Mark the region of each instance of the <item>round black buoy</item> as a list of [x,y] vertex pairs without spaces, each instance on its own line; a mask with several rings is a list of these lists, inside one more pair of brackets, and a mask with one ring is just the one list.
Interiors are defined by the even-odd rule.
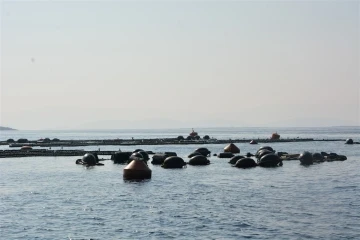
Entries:
[[162,166],[164,168],[183,168],[186,164],[182,158],[176,156],[172,156],[167,158],[166,158],[163,163]]
[[324,162],[324,156],[319,153],[313,153],[312,155],[314,163],[315,162]]
[[233,157],[229,160],[230,165],[231,164],[235,164],[238,160],[245,158],[244,156],[238,155]]
[[258,165],[262,167],[275,167],[279,165],[282,166],[282,162],[278,155],[273,153],[269,153],[261,157],[259,161],[258,160]]
[[138,151],[138,153],[139,153],[143,156],[143,160],[146,161],[150,160],[149,159],[149,156],[147,152],[145,151]]
[[188,155],[188,158],[192,158],[192,157],[200,155],[201,156],[202,156],[204,155],[199,152],[196,151]]
[[189,160],[188,164],[191,165],[209,165],[210,163],[210,162],[205,156],[201,155],[198,155],[193,157]]
[[264,146],[260,147],[258,151],[266,149],[272,152],[275,152],[272,147],[268,146]]
[[346,144],[353,144],[354,143],[352,139],[347,139],[345,143]]
[[235,167],[242,168],[249,168],[256,167],[257,165],[255,161],[251,158],[243,158],[239,160],[235,163]]
[[301,164],[305,165],[309,165],[313,164],[313,156],[310,152],[306,151],[302,153],[301,153],[299,157],[299,159],[301,163]]
[[121,164],[123,163],[127,163],[132,153],[133,152],[115,152],[111,157],[111,158],[114,162],[115,163]]
[[261,149],[263,150],[260,150],[256,153],[256,157],[259,159],[264,156],[268,154],[274,153],[273,152],[267,149]]
[[199,152],[200,153],[204,156],[206,156],[204,157],[210,156],[211,152],[206,148],[199,148],[195,150],[195,152]]
[[151,163],[154,165],[159,165],[163,164],[163,163],[167,157],[169,157],[168,155],[164,154],[156,154],[154,155],[153,155]]
[[129,180],[133,180],[150,179],[151,177],[152,172],[143,159],[135,159],[137,160],[133,160],[124,168],[123,173],[123,175],[124,179]]
[[232,153],[237,154],[235,153],[240,153],[240,150],[235,144],[231,143],[224,148],[224,152]]
[[91,166],[96,165],[97,161],[96,162],[96,157],[94,155],[90,153],[86,153],[82,158],[82,163],[85,165]]

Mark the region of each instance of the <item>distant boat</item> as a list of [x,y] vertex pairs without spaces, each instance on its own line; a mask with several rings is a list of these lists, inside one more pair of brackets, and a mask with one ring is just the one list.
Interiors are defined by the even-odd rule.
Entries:
[[192,137],[198,136],[198,133],[193,130],[195,129],[192,129],[192,131],[189,135]]

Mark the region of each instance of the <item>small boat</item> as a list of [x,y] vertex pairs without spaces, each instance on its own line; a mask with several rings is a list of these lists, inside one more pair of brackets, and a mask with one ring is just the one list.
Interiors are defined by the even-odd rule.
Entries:
[[192,137],[198,136],[198,133],[193,130],[195,129],[192,129],[192,131],[189,135]]

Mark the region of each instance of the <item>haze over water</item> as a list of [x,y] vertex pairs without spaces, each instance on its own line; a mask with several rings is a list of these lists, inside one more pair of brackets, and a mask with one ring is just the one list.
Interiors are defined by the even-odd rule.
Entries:
[[36,1],[1,1],[1,98],[0,125],[21,129],[109,129],[219,127],[270,126],[285,127],[358,126],[360,122],[359,113],[359,1],[276,1],[272,2],[228,1],[173,1],[169,2],[91,1]]

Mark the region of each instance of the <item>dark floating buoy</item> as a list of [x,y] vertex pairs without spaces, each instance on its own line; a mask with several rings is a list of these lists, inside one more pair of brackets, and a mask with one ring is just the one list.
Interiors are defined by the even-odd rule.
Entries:
[[[141,160],[145,162],[145,164],[147,164],[147,160],[145,160],[144,155],[140,152],[136,152],[132,153],[127,162],[129,164],[131,161],[136,160]],[[147,158],[149,157],[146,154]]]
[[188,158],[192,158],[192,157],[200,155],[201,156],[202,156],[204,155],[199,152],[196,152],[196,151],[188,155]]
[[231,158],[235,155],[233,153],[227,152],[223,152],[225,153],[220,153],[218,154],[218,158]]
[[299,159],[301,163],[301,164],[305,165],[309,165],[313,164],[313,156],[310,152],[306,151],[302,153],[301,153],[299,157]]
[[202,155],[198,155],[193,157],[189,160],[188,164],[191,165],[209,165],[210,163],[211,162],[207,159],[208,158]]
[[235,164],[238,160],[245,158],[244,156],[238,155],[233,157],[229,160],[230,165],[231,164]]
[[149,156],[147,152],[145,151],[138,151],[138,153],[139,153],[143,156],[143,160],[146,161],[150,160],[149,159]]
[[270,152],[275,152],[272,147],[268,146],[264,146],[260,147],[258,151],[266,149],[267,150],[272,151]]
[[163,163],[162,166],[164,168],[183,168],[186,164],[182,158],[176,156],[172,156],[167,158],[166,158]]
[[235,144],[231,143],[224,148],[224,152],[232,153],[237,154],[235,153],[240,153],[240,150]]
[[257,165],[255,161],[251,158],[243,158],[239,160],[235,163],[235,167],[242,168],[249,168],[256,167]]
[[282,162],[278,155],[277,155],[273,153],[269,153],[261,157],[259,161],[258,159],[258,165],[262,167],[271,167],[282,166]]
[[163,163],[167,157],[169,157],[168,155],[164,154],[156,154],[154,155],[153,155],[151,163],[154,165],[159,165],[163,164]]
[[82,158],[83,159],[78,159],[76,160],[76,164],[79,164],[89,166],[94,166],[96,165],[101,166],[105,164],[99,163],[98,164],[98,160],[97,157],[90,153],[86,153]]
[[111,156],[111,160],[115,161],[113,162],[118,164],[127,163],[129,159],[132,154],[132,152],[116,152]]
[[315,162],[324,162],[324,156],[319,153],[313,153],[312,155],[314,163]]
[[177,156],[177,153],[175,152],[165,152],[163,153],[169,156]]
[[202,138],[205,140],[209,140],[210,139],[209,135],[206,135]]
[[251,139],[250,144],[258,144],[258,142],[254,140],[252,140]]
[[347,139],[345,143],[346,144],[353,144],[354,143],[352,139]]
[[256,154],[255,156],[259,159],[264,156],[268,154],[274,153],[273,152],[267,149],[261,149],[263,150],[259,150]]
[[216,152],[215,154],[214,152],[213,156],[217,156]]
[[134,153],[142,151],[145,151],[142,149],[136,149],[132,152]]
[[199,152],[200,153],[204,156],[206,157],[211,155],[211,151],[210,151],[206,148],[199,148],[195,150],[195,152]]
[[140,158],[132,160],[124,169],[123,172],[123,178],[127,180],[133,180],[150,179],[152,171],[150,169],[146,164],[144,160]]

